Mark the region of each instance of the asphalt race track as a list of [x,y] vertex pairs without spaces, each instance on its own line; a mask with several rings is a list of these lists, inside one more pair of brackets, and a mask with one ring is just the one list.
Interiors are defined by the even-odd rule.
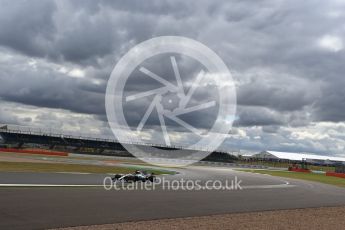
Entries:
[[174,191],[172,186],[158,186],[153,190],[147,191],[140,189],[131,191],[127,190],[114,190],[107,191],[101,186],[106,175],[83,174],[47,173],[0,173],[0,229],[37,229],[100,224],[121,222],[137,220],[146,220],[164,218],[170,218],[254,211],[345,205],[345,189],[322,184],[235,171],[229,169],[205,167],[193,167],[179,170],[180,174],[164,176],[167,181],[183,179],[200,180],[203,186],[207,180],[231,180],[236,177],[242,181],[241,185],[242,189],[234,190],[205,190],[191,191],[179,189]]

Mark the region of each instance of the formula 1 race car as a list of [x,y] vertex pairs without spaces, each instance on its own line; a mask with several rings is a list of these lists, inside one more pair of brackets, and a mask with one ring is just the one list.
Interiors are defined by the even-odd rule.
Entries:
[[131,182],[135,182],[139,181],[144,182],[148,181],[153,182],[155,181],[156,177],[154,174],[155,173],[148,174],[148,173],[137,170],[132,174],[115,174],[112,178],[113,181],[118,181]]

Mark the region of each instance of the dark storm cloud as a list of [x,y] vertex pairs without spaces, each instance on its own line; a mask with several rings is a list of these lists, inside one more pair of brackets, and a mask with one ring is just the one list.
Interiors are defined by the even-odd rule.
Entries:
[[[10,65],[0,65],[0,81],[2,82],[0,85],[0,97],[6,101],[22,103],[23,104],[49,108],[59,108],[81,113],[98,114],[104,114],[104,98],[105,84],[94,84],[89,80],[68,76],[64,74],[53,71],[49,68],[38,65],[37,69],[30,68],[30,65],[25,66],[23,62],[20,67],[14,68]],[[16,66],[16,64],[11,63],[12,65]]]
[[314,110],[315,108],[314,115],[316,120],[321,121],[325,121],[338,122],[345,121],[345,79],[340,77],[337,80],[328,82],[324,87],[323,94],[321,98],[315,102]]
[[[179,18],[183,18],[188,17],[193,14],[193,5],[185,1],[178,0],[173,2],[169,1],[153,0],[143,5],[141,0],[128,1],[114,0],[116,1],[108,0],[105,0],[100,3],[106,7],[109,6],[116,10],[124,11],[133,14],[133,13],[142,14],[146,16],[149,15],[153,15],[157,16],[166,15],[172,14],[173,17]],[[94,2],[93,0],[89,2]]]
[[87,65],[97,65],[99,60],[96,58],[102,58],[108,54],[112,54],[120,51],[123,45],[130,40],[136,38],[132,31],[125,29],[130,28],[136,31],[138,36],[141,32],[146,34],[142,39],[148,39],[150,31],[141,27],[146,23],[134,18],[130,20],[127,12],[108,12],[101,11],[99,7],[92,12],[89,8],[99,5],[93,1],[83,3],[81,7],[67,1],[48,1],[44,2],[38,1],[23,1],[14,2],[10,1],[1,2],[0,15],[0,44],[32,57],[47,57],[56,61],[67,61]]
[[56,32],[53,20],[53,15],[56,10],[56,4],[52,1],[40,1],[36,0],[30,1],[21,0],[17,1],[9,1],[5,0],[0,2],[0,45],[3,46],[10,47],[11,49],[19,51],[29,56],[45,56],[50,48],[50,42],[54,37],[55,32]]
[[[309,105],[314,102],[315,99],[317,99],[320,92],[317,85],[310,85],[310,82],[299,79],[294,78],[288,79],[284,79],[284,76],[282,76],[278,79],[272,79],[272,81],[267,81],[257,76],[249,83],[239,86],[237,92],[239,105],[256,106],[262,106],[281,111],[290,111],[301,110],[304,106]],[[309,90],[305,89],[309,88]]]
[[284,116],[283,116],[279,113],[268,109],[264,107],[244,107],[240,106],[242,107],[238,107],[238,120],[235,121],[234,126],[238,127],[239,126],[265,126],[274,125],[276,126],[283,125],[287,122],[284,120]]
[[[267,0],[258,2],[246,1],[148,1],[37,1],[1,1],[0,6],[0,56],[0,98],[4,101],[44,108],[57,108],[77,113],[92,114],[101,121],[106,121],[104,106],[104,95],[106,84],[112,69],[121,56],[136,44],[153,37],[164,35],[179,35],[196,39],[213,49],[224,61],[233,73],[236,82],[239,108],[235,125],[240,128],[260,127],[259,131],[248,130],[249,141],[233,142],[243,146],[262,148],[269,145],[281,149],[305,150],[316,148],[317,144],[300,140],[291,148],[294,143],[286,138],[290,135],[285,129],[307,127],[314,123],[323,121],[338,122],[345,122],[345,109],[344,78],[345,66],[344,37],[345,5],[339,1],[308,0],[304,1],[274,1]],[[128,92],[133,94],[157,87],[159,83],[145,80],[139,72],[133,72],[134,76],[128,83]],[[147,63],[146,67],[168,80],[173,79],[170,63],[160,60]],[[212,122],[212,114],[207,112],[184,116],[185,120],[201,128],[207,128]],[[129,123],[136,124],[151,101],[147,99],[140,103],[135,103],[129,106]],[[194,63],[179,58],[182,79],[192,82],[199,70]],[[192,103],[196,104],[201,101],[206,101],[215,94],[213,88],[201,88],[192,99]],[[82,77],[76,79],[71,72],[75,69],[83,72]],[[334,39],[320,45],[320,38],[330,36]],[[152,126],[157,127],[157,121],[150,120]],[[8,122],[7,115],[0,115]],[[262,134],[261,140],[256,138]],[[326,146],[326,142],[318,141]],[[31,65],[32,61],[39,63]],[[64,66],[67,70],[61,71]],[[18,123],[22,121],[12,120]]]

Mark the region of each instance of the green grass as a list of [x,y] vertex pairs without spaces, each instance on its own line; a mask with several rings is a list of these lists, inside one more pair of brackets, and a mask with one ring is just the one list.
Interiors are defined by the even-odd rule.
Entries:
[[345,179],[343,178],[334,177],[330,176],[326,176],[325,174],[307,173],[296,172],[284,171],[264,170],[254,170],[240,169],[237,171],[253,172],[255,173],[266,174],[274,176],[284,177],[288,178],[299,179],[317,182],[333,185],[344,187],[345,187]]
[[86,165],[73,164],[53,163],[41,163],[19,162],[0,162],[0,171],[3,172],[70,172],[93,173],[131,173],[136,170],[140,170],[147,171],[151,173],[160,174],[174,174],[174,172],[162,169],[163,170],[134,167],[120,167],[108,166]]

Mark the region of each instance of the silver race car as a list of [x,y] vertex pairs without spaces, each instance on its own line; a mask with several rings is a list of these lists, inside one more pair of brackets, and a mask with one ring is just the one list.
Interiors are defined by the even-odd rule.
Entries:
[[156,177],[154,174],[155,173],[148,173],[137,170],[132,174],[115,174],[112,178],[113,181],[118,181],[131,182],[135,182],[139,181],[144,182],[148,181],[153,182],[155,181]]

